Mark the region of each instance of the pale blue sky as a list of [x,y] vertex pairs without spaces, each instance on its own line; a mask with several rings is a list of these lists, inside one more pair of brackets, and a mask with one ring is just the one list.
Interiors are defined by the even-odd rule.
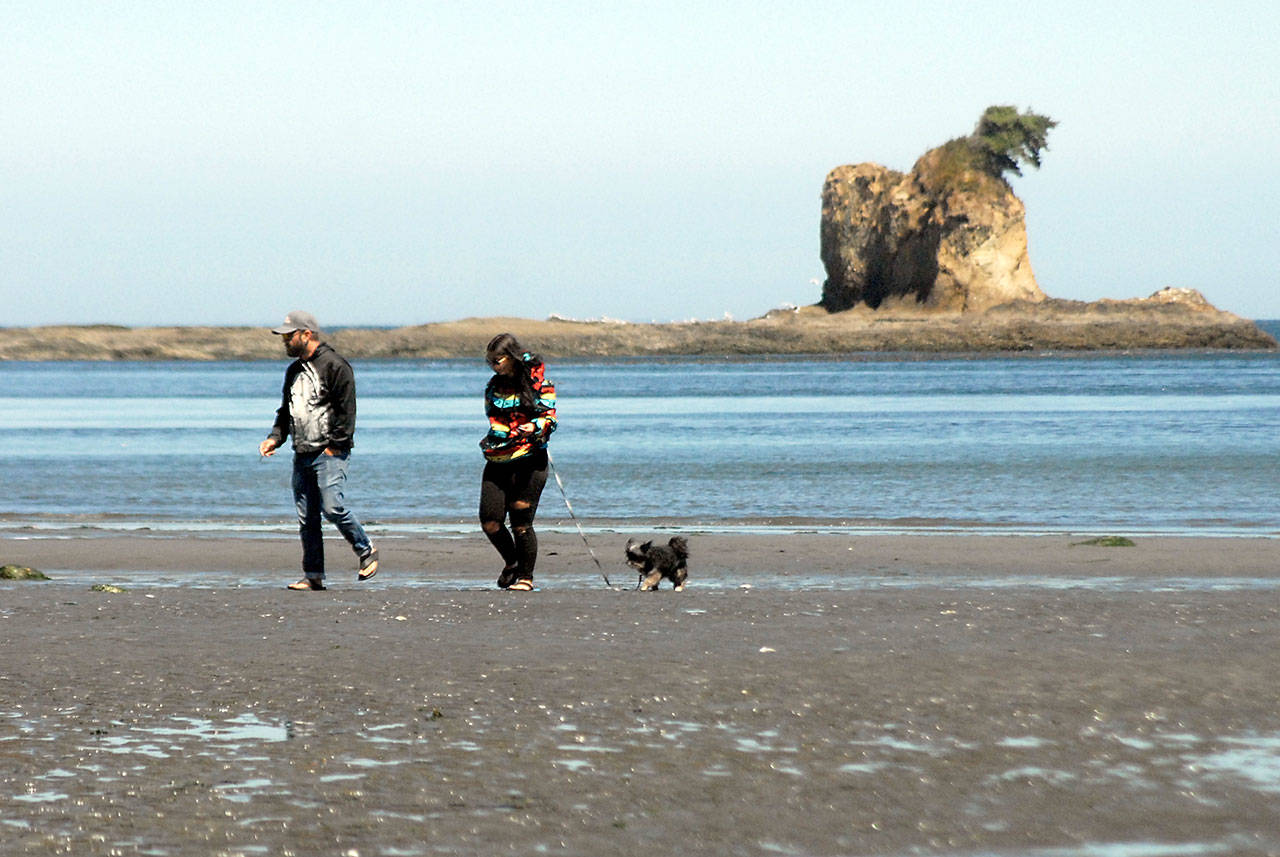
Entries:
[[312,2],[0,2],[5,35],[0,163],[0,323],[271,324],[293,307],[310,308],[325,325],[412,324],[482,315],[613,317],[631,320],[754,317],[782,303],[814,303],[820,296],[818,225],[822,179],[836,165],[872,160],[904,171],[928,148],[969,132],[986,105],[1011,103],[1058,119],[1042,169],[1012,181],[1027,206],[1031,261],[1041,287],[1053,297],[1142,297],[1164,286],[1194,287],[1223,308],[1251,317],[1280,318],[1280,14],[1272,2],[1201,3],[864,2]]

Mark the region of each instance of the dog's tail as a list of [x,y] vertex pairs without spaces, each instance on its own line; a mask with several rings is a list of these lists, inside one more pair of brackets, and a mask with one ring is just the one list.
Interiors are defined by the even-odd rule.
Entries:
[[685,538],[677,536],[669,539],[669,545],[681,560],[687,560],[689,556],[688,544]]

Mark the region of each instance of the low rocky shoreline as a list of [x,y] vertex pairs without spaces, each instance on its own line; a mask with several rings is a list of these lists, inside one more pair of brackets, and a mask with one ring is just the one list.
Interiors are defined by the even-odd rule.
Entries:
[[[1144,299],[1086,302],[1059,300],[1005,304],[980,313],[942,313],[904,306],[861,307],[833,314],[818,307],[777,310],[749,321],[702,321],[642,324],[605,320],[478,318],[389,329],[345,328],[326,335],[344,354],[356,359],[469,357],[480,353],[496,332],[511,331],[551,358],[683,355],[840,354],[872,352],[979,353],[1044,351],[1205,350],[1277,350],[1277,341],[1253,322],[1198,301],[1160,299],[1160,294]],[[161,327],[61,326],[0,329],[0,360],[251,360],[280,358],[281,349],[264,327]]]

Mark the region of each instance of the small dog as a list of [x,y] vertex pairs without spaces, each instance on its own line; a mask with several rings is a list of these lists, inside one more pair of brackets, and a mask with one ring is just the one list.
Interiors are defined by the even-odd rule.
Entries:
[[687,561],[689,554],[687,542],[683,537],[676,536],[670,539],[667,545],[653,545],[652,541],[641,544],[629,538],[625,549],[626,563],[639,571],[640,577],[637,587],[647,591],[656,591],[661,580],[665,578],[671,581],[675,591],[683,591],[688,574]]

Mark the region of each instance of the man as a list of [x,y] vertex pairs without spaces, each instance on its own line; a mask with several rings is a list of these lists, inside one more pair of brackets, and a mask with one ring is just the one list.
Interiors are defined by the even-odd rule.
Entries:
[[344,505],[343,491],[355,428],[356,400],[354,373],[348,362],[322,340],[316,319],[309,313],[293,310],[273,332],[282,337],[286,353],[295,359],[286,370],[280,407],[271,434],[260,445],[260,455],[271,456],[291,433],[294,451],[292,487],[297,510],[302,544],[304,578],[288,586],[293,590],[324,590],[324,564],[321,516],[334,523],[359,558],[358,580],[368,580],[378,571],[378,553],[355,516]]

